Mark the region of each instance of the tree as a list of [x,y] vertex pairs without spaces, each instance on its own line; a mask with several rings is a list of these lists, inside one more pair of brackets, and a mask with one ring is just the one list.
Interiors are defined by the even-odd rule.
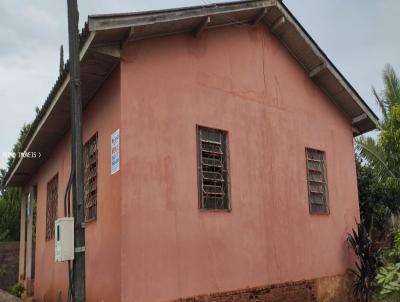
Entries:
[[384,88],[379,94],[373,86],[372,91],[382,115],[382,119],[378,126],[380,131],[377,141],[371,137],[361,137],[356,140],[357,151],[361,156],[374,170],[380,180],[385,180],[392,177],[392,182],[396,182],[400,177],[400,166],[398,165],[400,161],[400,102],[400,81],[395,71],[390,65],[386,65],[383,71]]
[[400,104],[400,81],[395,71],[391,65],[387,64],[384,69],[383,72],[384,90],[379,93],[377,91],[373,86],[372,90],[374,97],[375,95],[376,102],[381,112],[383,118],[380,124],[381,128],[383,128],[387,121],[388,115],[393,107]]
[[388,176],[388,180],[395,186],[400,187],[399,183],[400,177],[400,104],[396,104],[391,107],[387,117],[386,118],[384,127],[383,127],[379,136],[379,145],[382,149],[387,168],[389,169],[390,173]]
[[[386,65],[383,72],[384,89],[378,93],[376,89],[372,89],[382,116],[381,121],[378,126],[379,132],[376,139],[372,137],[361,137],[356,140],[357,155],[357,173],[361,216],[363,225],[367,228],[375,248],[381,246],[377,241],[383,241],[390,244],[390,248],[386,250],[380,258],[381,266],[375,279],[379,297],[379,301],[399,301],[400,295],[400,227],[395,225],[393,233],[393,228],[389,229],[389,218],[400,217],[400,81],[395,71],[390,65]],[[359,261],[359,267],[363,268],[363,262]],[[359,289],[356,285],[355,290]],[[376,268],[375,264],[372,268]]]
[[[361,192],[366,189],[365,185],[370,186],[368,190],[376,191],[378,186],[382,186],[378,195],[373,195],[380,200],[375,200],[378,207],[384,203],[391,212],[397,215],[400,213],[400,81],[394,70],[390,65],[386,65],[383,71],[384,89],[379,94],[374,87],[373,92],[382,115],[382,120],[379,125],[380,131],[377,139],[370,137],[361,137],[356,140],[356,147],[361,160],[358,166],[358,170],[368,170],[369,176],[373,181],[369,183],[363,182],[359,185],[359,191]],[[361,206],[362,204],[373,197],[365,195],[360,197]]]
[[369,235],[372,240],[384,239],[385,235],[388,231],[389,227],[388,222],[394,212],[398,209],[396,191],[390,186],[388,186],[383,182],[379,180],[372,167],[368,165],[363,164],[358,155],[356,158],[356,165],[358,186],[360,207],[360,213],[363,224],[368,231]]
[[[1,188],[0,197],[0,241],[15,241],[19,240],[20,228],[20,204],[22,193],[21,188]],[[31,124],[24,124],[21,130],[17,141],[14,145],[12,151],[14,154],[14,156],[10,156],[7,163],[7,169],[11,168],[13,162],[18,155],[22,147],[23,142],[27,136],[31,126]],[[0,184],[2,184],[5,176],[6,170],[0,170]]]

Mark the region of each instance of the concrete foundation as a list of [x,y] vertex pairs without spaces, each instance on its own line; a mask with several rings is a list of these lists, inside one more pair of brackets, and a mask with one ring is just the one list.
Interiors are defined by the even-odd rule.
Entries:
[[248,288],[239,290],[203,295],[175,300],[170,302],[223,302],[227,301],[232,302],[262,301],[267,302],[273,302],[277,301],[282,302],[348,302],[353,301],[351,290],[351,280],[349,275],[334,276],[296,282],[288,282],[280,284]]

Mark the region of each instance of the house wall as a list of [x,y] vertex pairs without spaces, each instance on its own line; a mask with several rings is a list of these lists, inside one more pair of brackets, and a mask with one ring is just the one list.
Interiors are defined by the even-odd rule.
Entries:
[[[110,137],[113,132],[120,127],[120,69],[117,68],[84,111],[83,118],[83,139],[85,143],[89,138],[98,131],[98,163],[97,196],[97,220],[87,224],[85,229],[86,239],[86,259],[87,301],[119,301],[120,285],[120,233],[120,174],[110,175]],[[47,184],[58,172],[58,217],[64,217],[64,195],[70,172],[70,133],[67,133],[54,150],[50,157],[33,178],[26,190],[36,184],[38,190],[36,242],[36,270],[34,286],[34,295],[37,300],[43,302],[56,301],[57,294],[60,289],[66,302],[67,284],[67,263],[54,263],[54,240],[45,241]]]
[[[319,89],[287,51],[264,27],[234,26],[227,28],[205,31],[199,39],[187,34],[130,43],[124,48],[121,63],[121,228],[123,235],[121,242],[121,301],[166,301],[191,296],[344,274],[350,263],[349,251],[345,245],[346,234],[350,231],[359,215],[351,123]],[[202,211],[198,209],[198,195],[196,125],[228,130],[232,212]],[[305,153],[306,147],[324,150],[326,154],[330,215],[309,215]]]

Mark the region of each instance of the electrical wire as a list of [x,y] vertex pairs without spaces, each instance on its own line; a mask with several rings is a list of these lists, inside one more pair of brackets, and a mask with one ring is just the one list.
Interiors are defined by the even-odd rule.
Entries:
[[[72,186],[72,182],[74,178],[74,169],[72,164],[71,166],[71,172],[69,178],[64,196],[64,216],[67,217],[71,217],[71,194],[70,194]],[[71,261],[69,259],[68,264],[68,282],[69,280],[68,292],[67,301],[69,302],[73,300],[73,294],[72,296],[73,290],[73,269],[71,265]]]
[[69,217],[70,215],[70,195],[72,180],[74,175],[73,174],[73,170],[70,174],[66,189],[64,196],[64,216]]
[[[221,15],[223,16],[230,21],[234,23],[233,25],[236,26],[253,27],[254,27],[254,25],[246,23],[247,22],[240,21],[235,19],[231,17],[226,14],[222,13]],[[204,5],[201,5],[205,8],[207,8],[210,6],[218,7],[218,4],[209,2],[206,0],[201,0]]]

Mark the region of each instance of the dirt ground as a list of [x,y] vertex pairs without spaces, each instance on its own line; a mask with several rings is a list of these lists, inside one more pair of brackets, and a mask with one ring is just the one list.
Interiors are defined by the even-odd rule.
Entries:
[[22,302],[22,300],[14,296],[13,296],[6,292],[0,289],[0,302]]

